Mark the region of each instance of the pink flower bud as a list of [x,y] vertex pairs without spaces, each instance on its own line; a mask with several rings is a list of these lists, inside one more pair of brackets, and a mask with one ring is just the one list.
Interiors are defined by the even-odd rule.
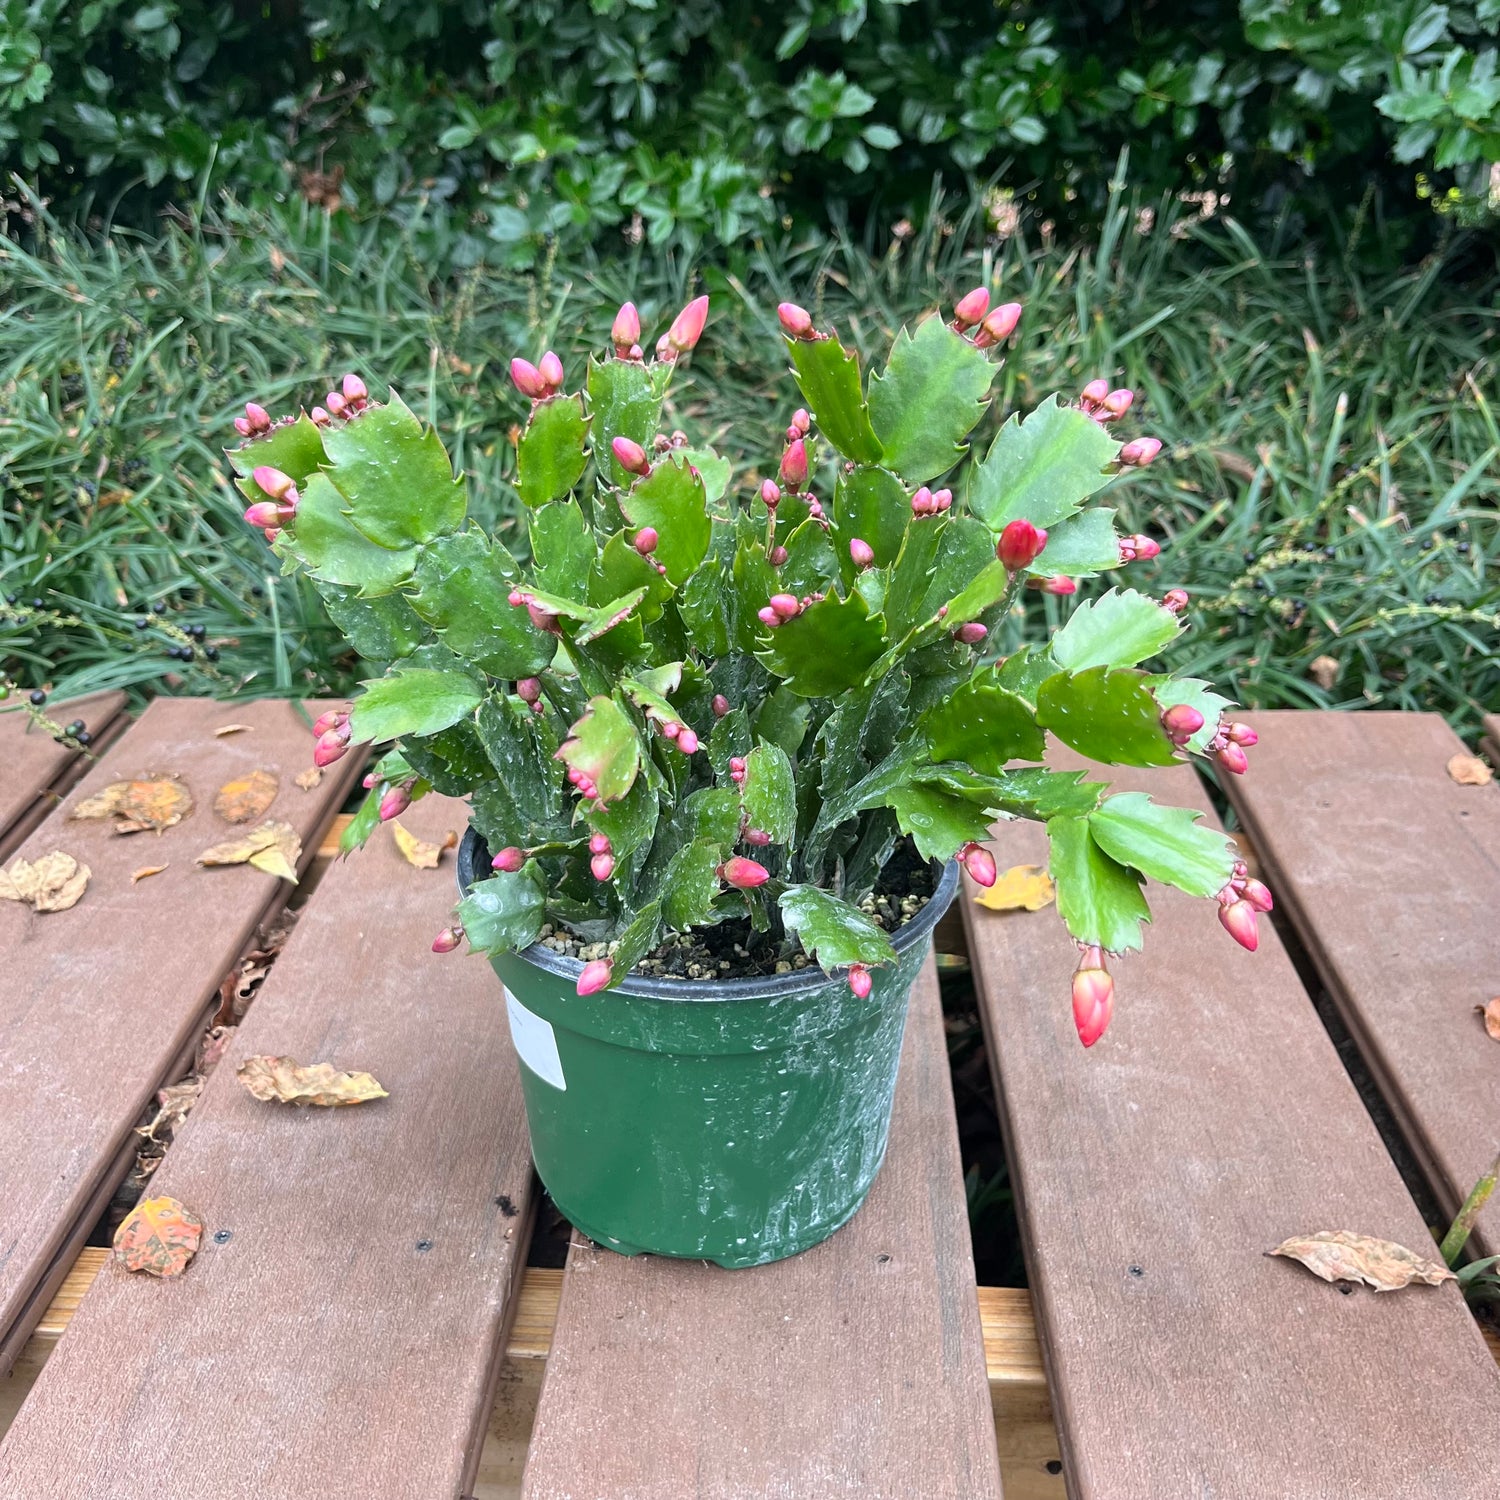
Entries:
[[539,362],[537,369],[539,377],[544,386],[546,395],[554,394],[562,388],[565,378],[562,362],[555,352],[547,351]]
[[643,447],[627,437],[617,435],[611,442],[612,451],[617,461],[627,472],[642,476],[650,474],[650,465],[648,457]]
[[337,730],[331,730],[318,737],[315,743],[313,753],[314,764],[321,768],[325,767],[342,758],[347,752],[348,747],[347,736],[340,736]]
[[362,778],[361,787],[367,791],[373,789],[377,782],[378,778],[374,771],[368,773]]
[[1216,761],[1225,770],[1237,775],[1244,775],[1248,769],[1248,759],[1240,745],[1230,742],[1221,747],[1215,754]]
[[431,951],[440,954],[445,954],[456,950],[462,942],[465,934],[462,926],[454,925],[441,931],[432,942]]
[[800,408],[793,413],[791,425],[796,429],[798,434],[803,435],[807,434],[810,429],[812,421],[810,413],[806,409]]
[[856,567],[862,569],[870,567],[875,559],[875,554],[870,545],[861,539],[856,537],[850,540],[849,549],[851,559]]
[[953,495],[951,489],[944,488],[933,492],[932,498],[935,509],[939,512],[945,512],[951,509],[953,502]]
[[247,402],[244,407],[245,417],[253,433],[267,430],[271,425],[271,419],[266,409],[254,402]]
[[235,430],[240,436],[248,438],[252,435],[253,429],[248,419],[242,417],[238,417],[234,419],[233,425]]
[[269,465],[261,465],[254,469],[252,475],[253,482],[265,493],[277,501],[296,495],[296,487],[292,477]]
[[731,773],[736,773],[743,774],[747,768],[747,763],[744,757],[735,756],[730,758],[729,764]]
[[612,843],[607,835],[600,833],[593,833],[588,842],[588,847],[591,854],[612,853]]
[[491,865],[494,870],[507,873],[517,873],[524,865],[527,857],[524,850],[516,846],[505,846],[492,858]]
[[691,728],[682,728],[676,739],[677,747],[682,754],[690,756],[698,752],[699,746],[699,738]]
[[781,567],[788,559],[789,553],[786,547],[778,545],[774,547],[768,555],[768,560],[773,567]]
[[1095,1044],[1105,1032],[1112,1016],[1115,983],[1104,966],[1101,950],[1096,946],[1086,947],[1072,981],[1072,1003],[1075,1026],[1082,1045],[1087,1048]]
[[769,605],[757,610],[757,618],[768,628],[778,628],[782,622],[781,616]]
[[675,740],[681,732],[683,727],[680,723],[672,720],[660,721],[659,728],[664,738]]
[[321,427],[329,424],[331,420],[330,415],[323,406],[314,406],[309,414],[310,420],[316,425]]
[[578,977],[576,984],[576,993],[580,996],[586,996],[607,989],[612,979],[612,961],[608,959],[596,959],[585,964]]
[[760,491],[760,498],[767,508],[774,511],[781,500],[781,491],[779,487],[774,481],[767,479],[762,484]]
[[540,700],[542,689],[540,679],[533,677],[517,680],[515,687],[517,695],[525,702],[529,704],[535,704]]
[[1058,575],[1040,579],[1034,578],[1027,580],[1030,586],[1044,593],[1061,597],[1069,596],[1077,592],[1078,585],[1076,579]]
[[636,535],[633,541],[634,549],[644,557],[655,551],[659,540],[658,532],[653,527],[643,527]]
[[312,725],[312,732],[315,738],[347,723],[349,716],[348,710],[328,710],[319,716]]
[[602,882],[608,880],[614,872],[615,860],[610,852],[595,854],[591,859],[590,864],[591,872],[595,879]]
[[1083,389],[1080,396],[1080,402],[1086,408],[1096,407],[1102,404],[1109,392],[1110,388],[1106,380],[1096,379],[1089,382]]
[[1178,704],[1168,708],[1161,714],[1161,725],[1168,736],[1175,744],[1183,745],[1204,726],[1204,718],[1200,711],[1187,704]]
[[1242,894],[1244,900],[1259,912],[1268,913],[1273,910],[1274,900],[1271,891],[1259,880],[1247,878],[1244,883]]
[[410,807],[412,800],[410,786],[404,783],[392,787],[385,793],[379,805],[378,814],[381,821],[388,821],[401,815]]
[[1016,519],[1009,522],[1003,530],[996,548],[997,557],[1008,571],[1013,573],[1028,568],[1046,547],[1047,531],[1037,527],[1027,519]]
[[1002,343],[1015,331],[1022,314],[1022,305],[1018,303],[1008,303],[995,308],[987,314],[973,340],[977,347],[983,348]]
[[1134,392],[1126,388],[1118,388],[1107,393],[1101,404],[1111,419],[1119,418],[1129,410],[1134,400]]
[[633,303],[627,301],[620,308],[614,320],[611,337],[617,353],[628,353],[632,347],[639,344],[641,333],[641,326],[638,311]]
[[975,882],[985,887],[993,886],[997,878],[997,871],[993,855],[983,846],[975,842],[969,842],[958,851],[957,856]]
[[781,326],[788,337],[795,339],[811,339],[814,334],[813,319],[806,309],[790,302],[784,302],[778,305],[777,313]]
[[520,590],[512,589],[509,593],[507,597],[509,605],[513,608],[520,607],[527,602],[524,594]]
[[745,831],[744,841],[753,846],[759,847],[768,846],[771,842],[771,837],[769,833],[763,830],[755,828],[750,828]]
[[712,710],[716,718],[722,718],[730,712],[730,705],[726,696],[717,693],[712,700]]
[[674,319],[665,336],[672,349],[680,353],[689,352],[696,346],[704,330],[709,308],[709,298],[705,295],[692,300]]
[[1254,952],[1258,946],[1258,922],[1256,909],[1249,901],[1240,899],[1219,907],[1219,920],[1224,928],[1236,942],[1249,951]]
[[984,641],[987,636],[987,628],[982,624],[976,621],[966,623],[953,632],[953,637],[956,642],[966,645],[976,645]]
[[1189,603],[1189,597],[1185,590],[1175,588],[1170,590],[1162,597],[1162,607],[1174,614],[1178,614],[1185,610]]
[[872,977],[868,969],[864,965],[856,964],[850,966],[847,977],[850,990],[860,1000],[867,999],[872,989]]
[[1245,748],[1252,747],[1258,743],[1258,733],[1246,724],[1236,722],[1225,726],[1225,734],[1232,743]]
[[359,404],[365,403],[368,398],[368,390],[364,381],[354,373],[348,373],[342,378],[342,393],[349,402]]
[[328,411],[334,416],[343,416],[349,405],[342,394],[336,391],[326,393],[325,400]]
[[1136,559],[1149,560],[1159,556],[1162,550],[1159,544],[1150,537],[1140,534],[1136,534],[1126,539],[1130,546]]
[[936,510],[931,490],[925,485],[916,490],[911,499],[911,509],[916,516],[934,514]]
[[1163,446],[1160,440],[1150,437],[1141,437],[1126,443],[1120,450],[1116,459],[1123,467],[1144,467],[1150,464],[1159,454]]
[[800,612],[801,606],[795,596],[785,593],[779,593],[770,597],[769,604],[781,620],[793,618]]
[[781,460],[780,473],[783,482],[795,491],[800,491],[808,476],[808,458],[804,441],[799,438],[789,443],[785,449]]
[[548,393],[547,386],[537,367],[522,358],[514,358],[510,365],[510,376],[517,389],[524,395],[534,399],[543,399]]
[[548,611],[536,604],[528,601],[526,605],[529,617],[534,625],[539,629],[554,634],[560,634],[560,628],[558,622],[558,616]]
[[759,887],[770,878],[768,870],[757,862],[740,856],[733,856],[718,868],[718,875],[728,884],[738,889],[747,890]]
[[981,322],[985,317],[989,309],[990,297],[989,291],[982,286],[974,289],[958,300],[954,308],[954,323],[961,332]]
[[266,501],[253,504],[246,509],[243,518],[250,526],[260,528],[274,528],[279,526],[281,521],[288,518],[283,512],[283,508],[273,501]]
[[808,495],[808,506],[809,516],[814,519],[820,521],[824,519],[824,510],[819,500],[815,497]]

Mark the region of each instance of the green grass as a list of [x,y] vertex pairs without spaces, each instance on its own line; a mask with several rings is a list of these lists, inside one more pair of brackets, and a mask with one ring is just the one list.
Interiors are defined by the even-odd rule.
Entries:
[[[232,694],[348,689],[353,666],[305,585],[274,577],[259,537],[242,526],[221,450],[247,396],[274,410],[313,400],[347,367],[391,383],[441,431],[489,515],[510,515],[511,429],[525,414],[504,373],[510,354],[556,346],[574,373],[587,349],[604,343],[614,306],[630,295],[653,331],[700,285],[714,294],[714,319],[675,396],[675,421],[736,455],[770,452],[795,400],[775,338],[774,304],[784,296],[814,306],[866,349],[880,346],[896,326],[985,278],[1028,309],[989,420],[1101,374],[1141,392],[1128,429],[1155,432],[1170,445],[1157,465],[1114,490],[1130,525],[1163,540],[1163,557],[1130,570],[1131,583],[1190,589],[1192,623],[1177,660],[1253,706],[1379,706],[1439,710],[1465,733],[1499,700],[1495,383],[1486,345],[1495,330],[1494,287],[1462,283],[1455,252],[1381,281],[1360,277],[1347,256],[1266,255],[1232,224],[1174,236],[1165,207],[1146,236],[1122,193],[1096,247],[985,243],[971,213],[882,249],[823,242],[744,251],[730,268],[655,263],[643,253],[505,277],[434,269],[392,228],[338,229],[308,210],[274,222],[234,210],[156,239],[84,243],[41,226],[30,250],[0,240],[0,575],[18,603],[0,610],[0,657],[14,679],[71,693],[106,686]],[[221,652],[218,664],[166,658],[192,625]],[[1331,687],[1320,686],[1311,669],[1320,656],[1337,663]]]

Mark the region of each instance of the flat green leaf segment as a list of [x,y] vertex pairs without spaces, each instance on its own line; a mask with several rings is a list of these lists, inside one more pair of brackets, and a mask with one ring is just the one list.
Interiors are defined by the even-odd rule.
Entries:
[[598,800],[608,803],[623,797],[630,789],[641,766],[643,746],[628,713],[611,698],[601,695],[590,699],[585,713],[572,727],[569,738],[560,747],[558,755],[568,766],[582,774],[598,788]]
[[1119,536],[1114,525],[1115,510],[1105,507],[1090,507],[1056,524],[1050,529],[1045,548],[1029,571],[1045,574],[1081,577],[1120,567]]
[[662,902],[662,915],[668,926],[679,931],[706,923],[712,915],[720,884],[716,869],[725,859],[722,844],[698,838],[679,849],[667,865]]
[[954,778],[944,776],[927,779],[898,782],[885,789],[878,803],[889,807],[895,812],[901,832],[911,837],[921,855],[928,859],[947,859],[963,843],[986,838],[992,818],[982,791],[978,797],[971,796]]
[[1013,760],[1040,761],[1045,753],[1045,738],[1029,705],[1017,695],[991,681],[973,678],[925,713],[921,723],[933,761],[963,761],[981,773],[997,775]]
[[496,953],[526,948],[538,938],[545,919],[546,890],[539,863],[531,861],[518,872],[502,872],[474,884],[459,905],[458,914],[470,946],[485,953]]
[[1099,666],[1080,673],[1059,672],[1042,684],[1037,697],[1037,722],[1070,747],[1099,763],[1144,766],[1170,765],[1175,759],[1173,747],[1160,725],[1160,708],[1144,673]]
[[352,735],[356,742],[391,740],[403,736],[426,736],[447,728],[474,711],[483,697],[479,683],[465,673],[409,666],[369,684],[353,706]]
[[781,845],[791,840],[796,826],[796,796],[791,763],[785,752],[778,746],[763,741],[746,759],[745,779],[741,788],[743,808],[748,828],[760,830],[768,835],[772,844]]
[[1176,615],[1151,598],[1133,590],[1121,592],[1111,589],[1098,598],[1081,603],[1052,640],[1052,656],[1059,666],[1075,672],[1098,666],[1133,667],[1162,651],[1181,631],[1181,622]]
[[1112,858],[1094,840],[1087,817],[1055,817],[1047,823],[1050,851],[1049,868],[1057,890],[1058,909],[1069,932],[1076,941],[1117,953],[1139,949],[1142,945],[1141,924],[1151,918],[1138,875]]
[[858,538],[866,542],[874,553],[876,566],[886,567],[894,563],[901,550],[912,515],[905,487],[893,473],[883,468],[861,467],[838,476],[835,492],[834,512],[842,554],[846,556],[849,540]]
[[648,449],[659,422],[665,381],[643,363],[606,359],[589,363],[587,382],[595,454],[602,478],[615,487],[627,488],[634,478],[614,458],[611,445],[615,436],[624,436]]
[[[1052,395],[1023,420],[1014,414],[999,431],[984,461],[972,471],[968,507],[996,533],[1013,519],[1026,519],[1046,529],[1073,515],[1090,495],[1107,483],[1102,468],[1115,458],[1119,445],[1100,425]],[[1046,551],[1038,563],[1045,571]]]
[[294,525],[282,532],[275,545],[278,555],[302,564],[311,576],[323,582],[356,589],[363,596],[387,595],[410,576],[417,556],[416,547],[388,548],[377,543],[355,528],[345,511],[344,498],[325,474],[314,474],[304,486]]
[[470,530],[440,539],[423,548],[412,576],[414,590],[409,596],[412,608],[421,619],[436,630],[447,648],[494,676],[511,679],[533,676],[554,658],[556,638],[534,627],[526,611],[509,606],[507,595],[519,570],[501,545],[492,543],[480,532]]
[[845,351],[835,336],[814,340],[786,339],[801,392],[821,434],[848,460],[862,464],[879,463],[883,451],[862,392],[858,362],[854,355]]
[[421,543],[457,530],[468,509],[464,481],[455,477],[436,429],[425,429],[393,390],[386,405],[372,406],[347,421],[330,423],[323,431],[323,444],[332,467],[330,473],[355,527],[377,544],[391,549]]
[[834,594],[805,608],[800,614],[768,633],[770,639],[762,657],[768,667],[785,681],[792,691],[804,697],[829,697],[859,683],[884,649],[884,633],[881,618],[871,616],[866,601],[857,591],[842,601]]
[[1108,796],[1088,820],[1093,840],[1116,861],[1140,871],[1148,877],[1202,897],[1215,896],[1230,880],[1235,857],[1234,848],[1227,836],[1198,822],[1201,814],[1191,810],[1157,805],[1145,793],[1124,793]]
[[517,490],[524,502],[534,508],[568,495],[582,476],[587,462],[586,444],[588,425],[583,409],[582,397],[558,395],[537,404],[517,447]]
[[632,529],[653,528],[658,532],[658,543],[652,558],[667,568],[666,576],[674,586],[683,584],[705,558],[712,532],[703,482],[686,461],[673,455],[663,459],[621,499],[621,510]]
[[946,325],[939,316],[931,316],[912,333],[904,328],[897,336],[885,372],[872,378],[868,404],[874,430],[883,450],[883,462],[911,485],[922,484],[950,470],[966,452],[962,440],[980,420],[994,371],[984,354]]
[[893,961],[895,952],[886,933],[858,911],[818,887],[806,884],[786,887],[780,898],[780,909],[787,928],[797,934],[804,948],[826,972],[855,963],[873,965]]
[[249,440],[239,448],[228,450],[226,455],[239,479],[237,486],[250,502],[256,502],[267,498],[250,477],[257,466],[271,466],[290,476],[299,488],[327,462],[320,430],[304,412],[294,422],[273,428],[270,432]]
[[530,512],[528,523],[534,577],[544,590],[562,597],[582,602],[588,599],[590,577],[596,557],[597,543],[581,507],[570,501],[559,501]]

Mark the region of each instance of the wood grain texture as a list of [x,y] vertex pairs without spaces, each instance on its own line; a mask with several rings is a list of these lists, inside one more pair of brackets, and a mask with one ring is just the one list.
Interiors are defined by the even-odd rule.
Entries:
[[[0,780],[0,858],[5,858],[54,805],[70,771],[87,763],[81,753],[32,728],[26,715],[18,710],[0,715],[0,753],[6,772]],[[108,742],[122,715],[127,701],[124,693],[109,691],[46,706],[50,717],[64,725],[81,718],[95,737],[95,751]]]
[[887,1158],[863,1209],[825,1244],[781,1262],[744,1271],[650,1257],[628,1259],[576,1239],[570,1257],[525,1478],[526,1500],[829,1500],[842,1495],[867,1500],[995,1500],[1000,1488],[935,967],[929,958],[914,989]]
[[[1212,903],[1154,887],[1145,953],[1114,962],[1119,992],[1111,1031],[1089,1052],[1076,1041],[1068,991],[1076,954],[1055,911],[995,913],[974,906],[969,883],[963,901],[1071,1500],[1492,1500],[1500,1491],[1500,1456],[1484,1437],[1500,1399],[1500,1375],[1456,1287],[1345,1295],[1294,1264],[1262,1253],[1295,1233],[1343,1227],[1421,1247],[1432,1242],[1269,923],[1254,956],[1236,947],[1219,928]],[[1161,801],[1209,809],[1193,771],[1115,773],[1116,789],[1152,791]],[[1046,859],[1045,831],[1020,822],[1001,826],[992,847],[1001,868]]]
[[[1273,890],[1298,932],[1443,1208],[1451,1217],[1492,1158],[1500,1135],[1500,1044],[1489,1038],[1475,1009],[1500,993],[1500,784],[1460,786],[1446,774],[1447,760],[1467,748],[1436,714],[1364,713],[1268,713],[1249,716],[1262,735],[1248,775],[1229,788],[1239,815],[1255,833]],[[1471,1245],[1485,1254],[1500,1250],[1500,1199],[1493,1199],[1481,1215]]]
[[[272,903],[283,899],[285,883],[252,868],[202,869],[195,855],[232,832],[211,810],[214,791],[236,773],[263,766],[279,770],[284,784],[270,812],[299,829],[310,861],[318,834],[358,772],[357,756],[347,757],[315,793],[304,793],[289,783],[308,761],[309,726],[284,700],[235,705],[235,718],[255,725],[254,731],[216,740],[211,729],[225,720],[225,707],[205,700],[159,699],[86,776],[60,809],[26,840],[19,852],[33,858],[54,848],[73,854],[93,871],[85,896],[70,912],[38,914],[16,902],[0,902],[0,1113],[9,1147],[0,1157],[0,1346],[13,1350],[40,1306],[35,1298],[120,1155],[148,1102],[199,1027],[220,980]],[[114,834],[107,821],[69,821],[68,808],[114,781],[148,772],[178,772],[192,791],[196,811],[165,833]],[[130,872],[148,864],[168,864],[166,872],[132,886]]]
[[[498,982],[482,958],[429,952],[455,898],[451,861],[430,872],[411,868],[382,830],[365,851],[329,872],[155,1179],[152,1191],[177,1196],[205,1219],[205,1242],[185,1276],[166,1283],[105,1266],[0,1449],[0,1493],[38,1500],[138,1500],[144,1482],[177,1500],[296,1500],[334,1492],[403,1500],[457,1500],[476,1467],[529,1233],[532,1181],[522,1102]],[[391,1097],[345,1110],[299,1109],[254,1101],[233,1076],[240,1060],[267,1052],[373,1071]],[[464,805],[432,796],[402,817],[415,834],[432,839],[464,823]]]

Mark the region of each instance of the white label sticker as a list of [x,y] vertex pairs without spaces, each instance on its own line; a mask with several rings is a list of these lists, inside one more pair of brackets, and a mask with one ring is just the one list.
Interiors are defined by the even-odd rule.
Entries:
[[563,1092],[567,1090],[553,1027],[547,1020],[529,1010],[506,988],[507,1011],[514,1048],[520,1060],[542,1079]]

